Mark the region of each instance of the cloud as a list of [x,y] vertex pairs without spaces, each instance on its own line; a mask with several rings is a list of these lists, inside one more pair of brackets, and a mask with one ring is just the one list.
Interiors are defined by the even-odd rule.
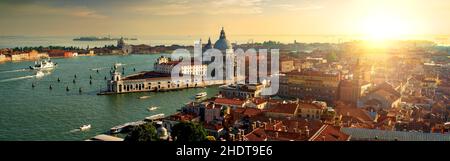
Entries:
[[81,9],[83,10],[79,10],[71,12],[70,15],[73,16],[81,18],[87,18],[98,19],[102,19],[107,18],[107,16],[99,14],[97,12],[89,10],[87,10]]
[[315,10],[322,9],[323,7],[323,6],[311,4],[305,6],[301,6],[290,4],[279,4],[275,6],[282,9],[283,10],[290,11],[294,11],[311,10]]
[[156,3],[155,2],[150,4],[144,5],[135,5],[130,7],[129,9],[145,14],[158,15],[176,15],[199,14],[206,14],[210,15],[225,14],[257,14],[262,13],[262,0],[186,0],[184,1],[168,1]]
[[4,13],[8,13],[9,16],[29,17],[33,17],[37,16],[42,17],[56,17],[61,16],[77,18],[94,19],[100,19],[107,18],[107,16],[101,14],[93,10],[86,7],[80,6],[64,7],[62,6],[58,7],[52,6],[33,3],[28,4],[19,4],[21,5],[13,4],[6,4],[0,5],[0,10]]

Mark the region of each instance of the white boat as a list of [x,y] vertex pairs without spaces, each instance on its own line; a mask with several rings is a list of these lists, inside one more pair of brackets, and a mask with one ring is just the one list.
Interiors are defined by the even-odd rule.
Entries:
[[118,126],[113,127],[110,129],[110,133],[115,134],[120,133],[126,129],[127,128],[131,126],[137,126],[147,123],[144,121],[138,121],[134,122],[130,122],[120,125],[116,125]]
[[143,96],[139,97],[139,99],[146,99],[151,97],[149,96]]
[[45,75],[44,72],[40,71],[38,71],[35,76],[38,77],[43,77]]
[[145,118],[145,120],[152,121],[164,118],[165,114],[163,113],[159,113],[161,114],[152,115]]
[[155,106],[151,106],[153,107],[148,107],[149,112],[150,111],[153,111],[159,108]]
[[49,59],[45,60],[39,62],[35,62],[35,65],[34,66],[30,66],[29,68],[35,70],[54,69],[52,68],[56,67],[57,64],[53,62]]
[[87,130],[91,128],[91,125],[89,124],[85,125],[83,125],[79,128],[82,132],[83,131]]
[[202,98],[207,96],[207,92],[202,92],[197,94],[196,94],[195,98],[198,98],[196,99],[201,98]]

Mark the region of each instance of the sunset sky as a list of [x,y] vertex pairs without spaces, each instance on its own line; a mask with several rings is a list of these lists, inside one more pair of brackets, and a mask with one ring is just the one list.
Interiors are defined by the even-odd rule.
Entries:
[[304,34],[313,35],[323,35],[336,34],[340,35],[361,34],[376,38],[383,38],[398,37],[409,34],[450,34],[450,0],[444,0],[226,0],[96,0],[79,0],[75,1],[63,0],[0,0],[0,35],[139,35],[201,35],[216,34],[222,25],[227,28],[227,33],[238,35],[246,34],[254,35]]

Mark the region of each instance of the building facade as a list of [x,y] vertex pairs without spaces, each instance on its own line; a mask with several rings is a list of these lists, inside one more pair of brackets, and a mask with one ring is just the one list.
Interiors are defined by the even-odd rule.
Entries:
[[180,68],[180,73],[186,75],[206,76],[207,72],[207,65],[202,63],[201,61],[192,60],[186,63],[181,60],[178,60],[174,61],[167,57],[161,56],[154,65],[154,70],[157,72],[165,73],[169,74],[173,71],[174,67],[178,65]]
[[292,71],[280,76],[280,87],[277,95],[284,97],[288,97],[299,98],[303,100],[309,100],[313,99],[323,101],[330,103],[336,100],[339,82],[340,82],[340,77],[339,73],[327,73],[316,71],[304,71],[300,72],[296,71]]
[[228,85],[225,85],[220,87],[220,89],[219,94],[226,98],[237,98],[244,99],[257,97],[261,97],[261,93],[264,86],[262,85],[264,84],[232,84]]

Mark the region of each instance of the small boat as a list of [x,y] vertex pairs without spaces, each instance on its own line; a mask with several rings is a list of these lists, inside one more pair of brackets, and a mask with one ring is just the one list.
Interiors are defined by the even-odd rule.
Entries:
[[40,71],[38,71],[35,76],[38,77],[43,77],[45,75],[44,72]]
[[149,112],[150,111],[153,111],[159,108],[155,106],[150,106],[152,107],[148,107]]
[[49,59],[45,60],[39,62],[35,62],[35,65],[33,66],[29,66],[30,69],[37,70],[47,69],[51,69],[55,67],[56,67],[57,64],[53,62]]
[[110,131],[111,134],[115,134],[120,133],[125,131],[130,127],[138,126],[147,123],[144,121],[137,121],[135,122],[129,122],[124,124],[118,125],[114,127],[111,128]]
[[149,96],[143,96],[139,97],[139,99],[146,99],[151,97]]
[[152,115],[145,118],[146,121],[151,121],[149,122],[164,118],[165,114],[163,113],[159,113],[161,114]]
[[207,92],[203,92],[196,94],[195,98],[199,99],[200,98],[206,97],[207,96]]
[[83,125],[79,128],[82,132],[83,131],[87,130],[91,128],[91,125],[89,124],[85,125]]

